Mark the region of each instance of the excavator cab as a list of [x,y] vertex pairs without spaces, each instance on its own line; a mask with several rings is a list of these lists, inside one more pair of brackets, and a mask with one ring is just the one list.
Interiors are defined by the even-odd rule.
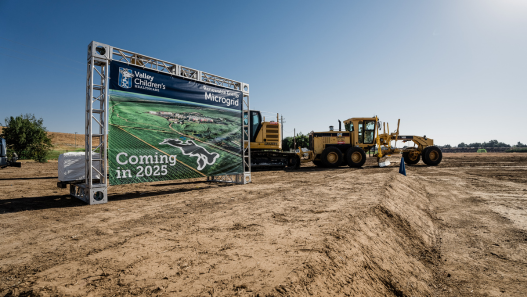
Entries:
[[284,168],[297,169],[300,165],[300,157],[294,153],[284,152],[282,151],[281,126],[278,119],[279,117],[277,113],[276,121],[266,121],[261,112],[254,110],[250,110],[248,115],[245,115],[243,123],[250,126],[245,130],[244,137],[250,136],[251,159],[251,169],[276,168]]
[[[251,110],[249,113],[250,118],[249,133],[251,145],[252,150],[256,149],[271,150],[281,150],[282,148],[280,124],[278,121],[278,114],[276,121],[271,121],[267,122],[262,116],[261,111]],[[245,123],[247,123],[247,117],[244,118]]]
[[[260,111],[251,110],[249,114],[249,115],[251,119],[249,129],[250,142],[255,142],[257,136],[262,126],[262,116]],[[246,125],[247,123],[247,115],[244,119],[245,123]]]

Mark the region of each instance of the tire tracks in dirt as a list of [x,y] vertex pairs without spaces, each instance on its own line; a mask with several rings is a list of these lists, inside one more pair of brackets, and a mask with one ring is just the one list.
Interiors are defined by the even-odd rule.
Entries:
[[[517,212],[512,215],[506,209],[522,208],[525,215],[526,205],[525,201],[510,201],[507,196],[517,197],[525,187],[525,180],[504,181],[497,179],[496,168],[489,170],[472,166],[468,168],[450,168],[442,169],[434,173],[422,173],[430,199],[439,216],[442,238],[441,253],[446,277],[444,278],[446,287],[441,296],[527,296],[527,232],[524,227],[526,222],[518,219]],[[443,187],[438,187],[435,181],[442,178]],[[505,210],[496,208],[496,204],[506,204]]]

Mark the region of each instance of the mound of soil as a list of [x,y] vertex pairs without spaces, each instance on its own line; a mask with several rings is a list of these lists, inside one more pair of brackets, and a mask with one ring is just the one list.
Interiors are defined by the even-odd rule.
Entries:
[[423,296],[433,295],[440,272],[438,265],[440,257],[439,250],[439,236],[424,188],[413,178],[408,178],[396,173],[391,173],[384,185],[383,198],[378,204],[349,218],[348,222],[343,222],[328,234],[306,261],[285,284],[278,287],[277,291],[286,295],[303,296],[311,295],[324,296]]

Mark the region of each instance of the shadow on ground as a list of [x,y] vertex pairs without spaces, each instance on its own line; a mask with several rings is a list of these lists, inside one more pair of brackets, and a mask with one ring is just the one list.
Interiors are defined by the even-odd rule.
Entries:
[[[69,195],[49,195],[51,196],[31,197],[24,197],[0,200],[0,214],[7,213],[14,213],[24,211],[38,210],[58,208],[62,208],[82,206],[87,204],[80,200]],[[156,184],[149,185],[154,189],[161,187],[179,186],[186,185],[186,188],[165,189],[139,192],[131,192],[120,194],[109,194],[108,201],[109,206],[113,202],[139,198],[161,198],[165,195],[190,192],[197,190],[202,190],[209,187],[224,187],[233,186],[233,184],[227,183],[213,183],[205,181],[195,181],[191,182],[184,182]],[[187,187],[190,185],[201,185],[206,184],[199,187]]]

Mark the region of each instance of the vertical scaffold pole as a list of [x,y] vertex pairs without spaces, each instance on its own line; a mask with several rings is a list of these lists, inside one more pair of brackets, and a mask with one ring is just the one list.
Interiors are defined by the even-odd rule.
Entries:
[[250,132],[251,117],[250,110],[249,89],[249,85],[244,83],[242,84],[243,100],[243,157],[244,171],[243,176],[243,180],[242,184],[246,184],[251,182],[251,156],[250,139],[250,135],[249,130]]
[[[70,191],[72,195],[84,201],[89,204],[99,204],[107,202],[107,189],[108,185],[107,174],[107,135],[108,131],[107,122],[108,96],[109,63],[111,59],[111,47],[97,42],[92,42],[88,48],[88,67],[87,72],[86,95],[85,132],[85,184],[72,184]],[[95,148],[93,139],[97,140]]]

